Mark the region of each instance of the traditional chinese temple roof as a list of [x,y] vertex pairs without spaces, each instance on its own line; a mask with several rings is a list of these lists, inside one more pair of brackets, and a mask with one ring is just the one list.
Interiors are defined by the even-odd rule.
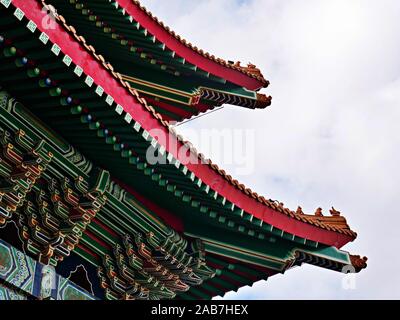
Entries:
[[102,54],[107,62],[111,62],[114,67],[121,72],[122,79],[126,81],[151,103],[154,108],[166,121],[180,121],[208,111],[223,104],[230,104],[253,109],[268,107],[271,103],[271,98],[257,91],[269,85],[255,65],[241,66],[239,62],[228,62],[202,51],[181,38],[154,17],[137,2],[131,1],[90,1],[76,0],[72,1],[52,0],[50,3],[56,7],[58,13],[74,23],[73,32],[77,32],[82,36]]
[[[272,210],[272,212],[278,213],[276,220],[283,220],[278,225],[284,226],[290,221],[295,224],[300,223],[304,223],[330,233],[338,233],[340,240],[336,239],[334,235],[334,241],[326,241],[326,244],[339,246],[343,246],[347,242],[356,239],[356,233],[351,230],[343,217],[329,217],[309,215],[302,213],[292,211],[282,206],[282,204],[271,201],[247,188],[242,184],[235,180],[210,160],[206,159],[193,148],[180,136],[176,132],[167,122],[163,120],[161,115],[157,113],[151,105],[127,82],[123,78],[119,73],[115,72],[113,67],[108,63],[106,63],[104,57],[98,54],[93,46],[87,44],[86,39],[77,34],[75,28],[67,24],[63,16],[57,14],[57,20],[59,20],[66,31],[72,35],[87,51],[90,55],[102,65],[122,86],[127,88],[131,94],[135,97],[137,102],[141,104],[154,118],[158,120],[158,126],[163,127],[169,131],[168,135],[174,135],[179,140],[181,144],[186,144],[195,157],[199,157],[203,164],[194,166],[204,168],[212,174],[214,179],[219,177],[222,181],[226,181],[228,188],[234,187],[233,191],[238,195],[232,197],[234,203],[238,197],[243,199],[243,205],[238,207],[242,209],[248,208],[250,213],[254,213],[254,217],[259,218],[261,221],[268,222],[270,217],[263,218],[265,211]],[[321,238],[315,236],[311,231],[309,237],[314,241],[320,241]],[[219,189],[221,184],[216,185],[214,182],[214,187]],[[206,182],[206,176],[199,176]],[[256,205],[261,205],[259,210],[254,210],[259,207]],[[156,127],[149,127],[149,131]]]
[[[199,286],[178,294],[164,289],[154,296],[190,298],[209,298],[285,271],[295,265],[307,263],[339,271],[350,264],[358,271],[366,267],[366,260],[339,249],[357,237],[340,212],[332,208],[327,216],[320,208],[313,214],[305,214],[300,207],[295,211],[289,210],[281,203],[267,199],[247,188],[207,159],[177,133],[169,123],[166,109],[171,106],[167,96],[156,101],[130,80],[138,66],[153,69],[152,59],[168,62],[167,69],[160,67],[156,74],[174,67],[180,73],[166,76],[179,82],[183,73],[189,74],[192,80],[211,84],[211,94],[222,88],[231,88],[227,96],[236,96],[237,90],[252,91],[253,102],[261,98],[255,90],[267,85],[267,81],[252,66],[246,69],[217,59],[186,43],[168,29],[135,1],[103,1],[51,0],[59,13],[54,15],[54,24],[49,28],[42,27],[48,13],[42,9],[46,2],[30,0],[2,0],[0,46],[4,53],[1,57],[3,69],[13,75],[2,79],[2,83],[9,94],[18,98],[30,111],[11,105],[2,114],[5,120],[12,115],[15,119],[41,119],[35,122],[36,133],[31,133],[33,124],[27,124],[20,120],[20,129],[17,141],[23,147],[31,144],[24,141],[54,137],[52,142],[66,150],[64,154],[52,147],[51,157],[58,160],[46,159],[58,171],[64,158],[76,159],[64,165],[76,180],[93,187],[94,192],[84,192],[86,197],[94,197],[99,204],[95,215],[86,229],[82,229],[82,241],[74,244],[75,252],[97,266],[103,260],[104,268],[99,274],[111,297],[119,297],[106,275],[117,267],[111,252],[121,257],[121,241],[128,249],[137,245],[143,260],[156,265],[149,248],[170,257],[174,248],[179,248],[183,263],[191,264],[195,260],[197,264],[178,281],[181,289],[191,283]],[[127,56],[125,60],[132,64],[118,64],[122,52],[128,43],[116,31],[126,31],[126,24],[134,26],[139,33],[130,34],[140,45],[159,57],[150,57],[140,50],[139,58]],[[167,159],[166,165],[151,164],[146,161],[146,152],[150,148]],[[192,159],[200,160],[187,163],[169,141],[177,141],[179,149],[185,149]],[[141,236],[126,237],[136,226],[144,229],[147,246]],[[209,107],[179,114],[178,120],[206,111]],[[48,251],[48,260],[55,264],[65,256],[61,250],[54,258]],[[22,162],[23,156],[14,159],[11,155],[1,163]],[[85,155],[71,157],[68,152],[76,147]],[[100,14],[112,22],[112,26],[101,22]],[[6,144],[4,148],[10,155],[15,147]],[[21,235],[31,242],[34,238],[26,232]],[[152,134],[156,131],[169,139],[164,140]],[[107,172],[103,169],[93,174],[93,167],[107,168]],[[79,36],[78,27],[85,32],[85,37]],[[134,220],[131,212],[135,212],[140,222]],[[162,83],[164,78],[160,76],[156,83]],[[193,239],[201,239],[202,245],[196,243]],[[120,70],[125,71],[131,75],[121,75]],[[75,25],[70,25],[63,14]],[[47,134],[37,133],[38,128]],[[10,218],[4,214],[3,221]],[[110,44],[117,39],[119,44]]]

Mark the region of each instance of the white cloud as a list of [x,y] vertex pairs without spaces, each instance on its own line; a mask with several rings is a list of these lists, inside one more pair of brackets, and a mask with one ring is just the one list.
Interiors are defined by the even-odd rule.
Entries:
[[[357,290],[345,292],[341,287],[342,275],[307,266],[290,271],[283,276],[274,277],[249,289],[245,288],[229,298],[369,298],[400,298],[400,277],[396,266],[400,261],[395,248],[400,239],[397,227],[400,221],[398,210],[400,171],[400,137],[399,132],[400,110],[400,2],[395,0],[333,0],[255,0],[251,1],[211,0],[192,1],[184,0],[155,1],[142,0],[144,4],[176,31],[198,46],[227,59],[253,62],[263,70],[272,85],[265,91],[274,97],[272,108],[260,112],[229,107],[179,128],[185,135],[185,129],[218,128],[252,128],[257,131],[256,174],[237,177],[249,186],[268,197],[280,199],[293,209],[299,204],[310,213],[319,205],[327,209],[333,205],[341,210],[359,235],[359,239],[345,248],[352,252],[369,256],[369,267],[357,277]],[[234,173],[235,165],[226,165],[226,169]]]

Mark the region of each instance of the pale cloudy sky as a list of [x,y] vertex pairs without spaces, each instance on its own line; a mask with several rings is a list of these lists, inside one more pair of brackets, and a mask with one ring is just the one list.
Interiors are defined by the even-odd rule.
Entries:
[[[300,204],[307,213],[320,206],[327,210],[333,205],[343,213],[359,236],[355,242],[345,247],[349,252],[369,256],[369,268],[357,276],[355,290],[343,290],[341,274],[309,266],[298,268],[226,296],[231,299],[331,299],[400,298],[400,281],[398,245],[400,224],[400,160],[400,0],[141,0],[151,11],[175,30],[193,43],[220,57],[254,63],[261,68],[272,84],[265,92],[273,96],[273,106],[266,110],[254,111],[228,106],[223,110],[179,127],[181,132],[196,144],[197,137],[190,129],[198,131],[205,128],[231,128],[254,129],[256,133],[254,155],[255,169],[251,174],[241,175],[234,163],[221,165],[244,183],[266,197],[282,200],[289,208],[296,209]],[[219,156],[204,152],[213,160]]]

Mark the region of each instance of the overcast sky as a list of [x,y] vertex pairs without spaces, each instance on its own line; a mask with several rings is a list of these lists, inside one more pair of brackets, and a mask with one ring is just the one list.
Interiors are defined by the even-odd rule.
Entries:
[[[273,96],[273,105],[267,110],[255,111],[229,106],[220,111],[179,127],[179,131],[196,144],[197,137],[191,130],[198,131],[205,128],[231,128],[254,129],[256,133],[254,154],[255,168],[251,173],[242,174],[234,164],[223,163],[222,167],[248,186],[268,198],[279,199],[292,209],[302,206],[305,212],[312,213],[320,206],[326,211],[333,205],[346,216],[351,227],[359,233],[358,239],[344,248],[349,252],[369,256],[369,268],[357,276],[355,290],[345,290],[342,286],[343,274],[305,265],[274,277],[226,296],[231,299],[329,299],[400,298],[399,245],[400,214],[399,210],[400,182],[400,0],[167,0],[141,0],[151,11],[173,29],[196,45],[220,57],[245,63],[250,61],[260,67],[271,84],[265,92]],[[213,160],[221,156],[202,150]]]

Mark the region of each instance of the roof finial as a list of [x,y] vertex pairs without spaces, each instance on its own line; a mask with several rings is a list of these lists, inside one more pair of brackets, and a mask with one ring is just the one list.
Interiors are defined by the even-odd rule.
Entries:
[[315,216],[322,217],[323,217],[323,213],[322,208],[317,208],[315,214]]
[[301,207],[299,206],[296,211],[296,214],[300,215],[304,215],[304,213]]
[[254,108],[263,109],[271,105],[272,99],[272,97],[264,94],[258,93],[256,93],[257,101]]

